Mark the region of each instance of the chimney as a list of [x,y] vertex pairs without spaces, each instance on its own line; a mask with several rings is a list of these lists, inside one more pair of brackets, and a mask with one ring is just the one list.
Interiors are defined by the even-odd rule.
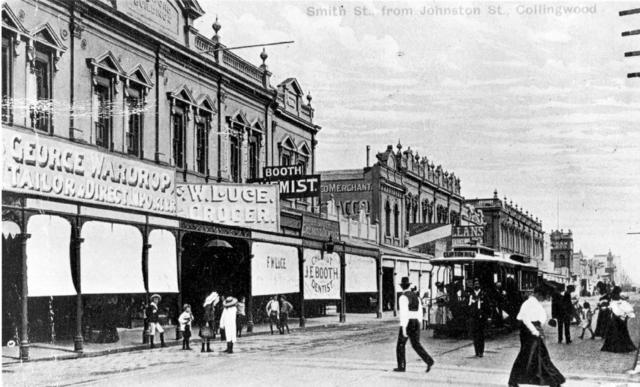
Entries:
[[366,167],[369,167],[370,165],[370,147],[368,144],[366,147]]

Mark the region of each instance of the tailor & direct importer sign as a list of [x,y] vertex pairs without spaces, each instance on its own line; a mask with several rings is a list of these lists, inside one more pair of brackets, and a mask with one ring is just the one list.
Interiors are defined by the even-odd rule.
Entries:
[[260,230],[277,232],[279,228],[279,201],[277,187],[270,185],[228,184],[180,184],[176,185],[177,208],[178,216],[189,219]]
[[170,215],[176,215],[176,202],[174,194],[175,183],[173,171],[168,170],[72,144],[55,141],[45,136],[38,136],[3,128],[3,189],[9,191],[84,202]]

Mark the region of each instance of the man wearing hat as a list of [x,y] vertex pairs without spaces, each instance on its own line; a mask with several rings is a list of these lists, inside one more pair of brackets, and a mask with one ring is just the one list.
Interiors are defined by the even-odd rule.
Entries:
[[469,295],[469,314],[470,336],[472,337],[475,351],[475,356],[479,357],[483,357],[485,340],[485,328],[489,310],[489,304],[485,292],[481,289],[479,280],[476,278],[473,283],[473,289]]
[[233,345],[236,340],[236,335],[237,331],[236,326],[236,318],[237,310],[236,306],[238,302],[236,298],[229,296],[224,300],[223,305],[224,309],[221,316],[220,323],[220,327],[225,329],[225,333],[227,345],[227,349],[223,352],[231,354],[233,353]]
[[149,324],[149,330],[150,348],[155,348],[154,342],[155,332],[157,331],[160,335],[161,347],[165,347],[164,336],[164,330],[159,321],[159,310],[158,305],[161,300],[161,296],[158,294],[154,294],[150,297],[151,301],[146,310],[146,314]]
[[422,308],[420,300],[416,293],[409,290],[410,284],[408,276],[401,279],[400,287],[404,290],[398,302],[400,325],[396,349],[397,363],[398,367],[393,370],[399,372],[404,372],[406,368],[405,347],[407,340],[410,340],[412,347],[421,358],[427,365],[426,372],[429,372],[434,363],[433,359],[422,346],[420,342],[420,329],[422,317]]

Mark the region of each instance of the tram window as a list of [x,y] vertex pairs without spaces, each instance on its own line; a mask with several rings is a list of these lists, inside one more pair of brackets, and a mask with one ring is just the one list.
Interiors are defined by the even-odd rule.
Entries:
[[498,273],[493,273],[494,283],[495,283],[499,282],[498,277]]
[[454,265],[454,276],[459,277],[463,275],[462,270],[462,269],[461,265]]

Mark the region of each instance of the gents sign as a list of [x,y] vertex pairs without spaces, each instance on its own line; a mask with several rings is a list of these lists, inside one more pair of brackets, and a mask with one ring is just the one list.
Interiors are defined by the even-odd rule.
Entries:
[[256,296],[299,292],[299,277],[298,252],[296,247],[279,245],[270,243],[254,242],[252,245],[252,251],[253,257],[251,261],[251,271],[252,295]]
[[484,226],[454,226],[452,229],[452,238],[468,238],[475,237],[482,238],[484,235]]
[[190,219],[248,228],[265,231],[272,231],[277,232],[279,228],[279,203],[277,187],[268,185],[218,184],[178,184],[176,187],[177,207],[178,216]]
[[304,249],[304,263],[303,267],[304,289],[304,297],[309,300],[316,299],[340,299],[340,260],[337,253],[327,254],[322,255],[320,251],[311,249]]
[[132,210],[139,210],[168,215],[176,215],[176,210],[174,172],[128,159],[100,152],[73,144],[55,141],[48,137],[19,132],[3,127],[3,190],[67,199],[96,204],[104,204]]

